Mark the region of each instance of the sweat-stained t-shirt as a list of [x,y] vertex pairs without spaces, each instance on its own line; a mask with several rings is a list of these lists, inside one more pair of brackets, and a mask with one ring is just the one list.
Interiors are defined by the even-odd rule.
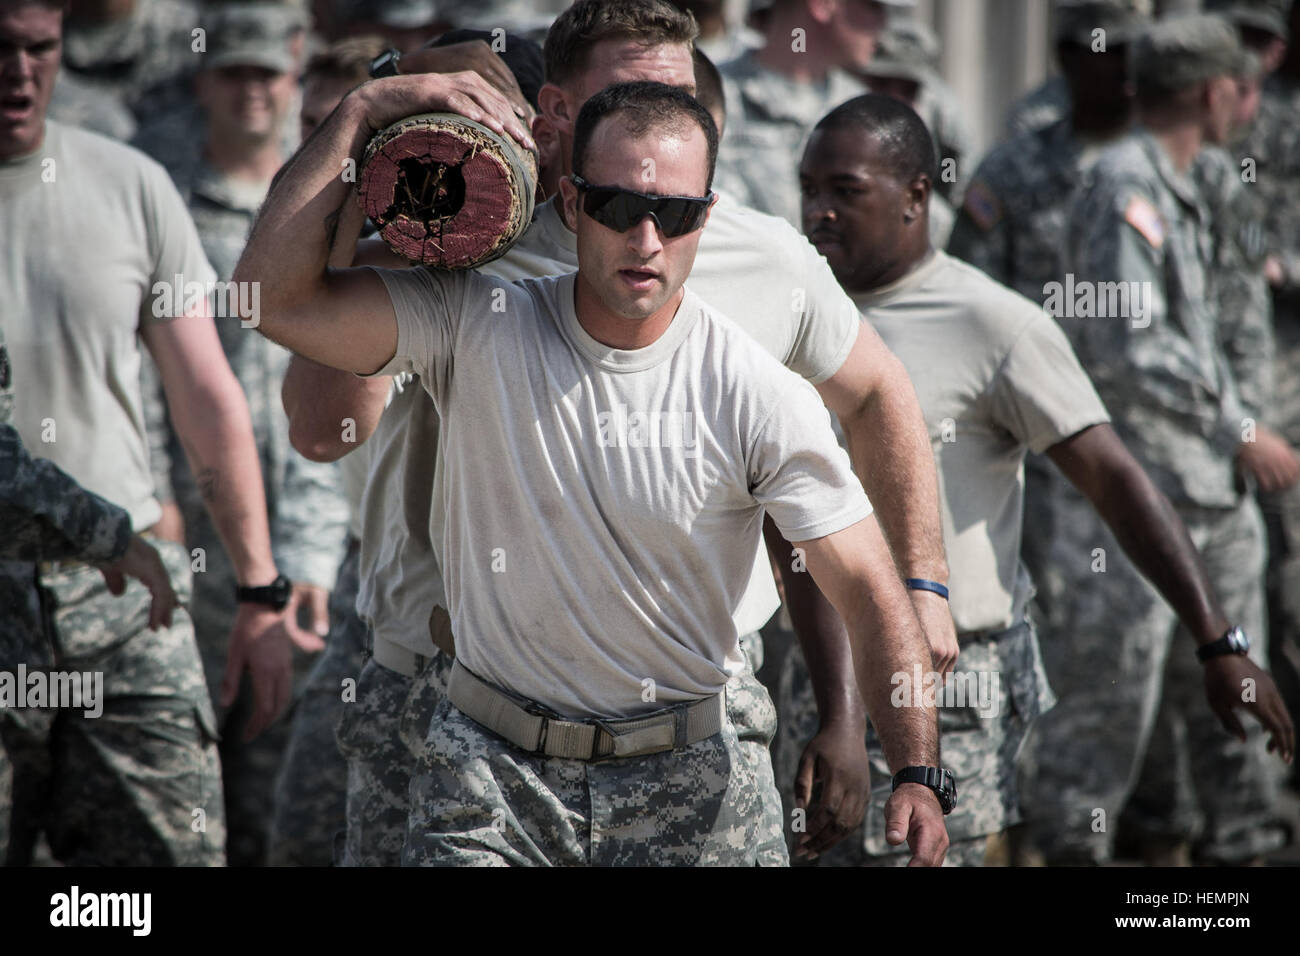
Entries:
[[936,457],[944,538],[948,561],[951,612],[959,634],[1006,628],[1018,621],[1034,591],[1019,557],[1023,509],[1025,452],[1040,453],[1092,425],[1109,422],[1109,415],[1055,320],[1033,303],[965,263],[939,252],[891,285],[854,297],[863,314],[907,368],[922,408]]
[[[871,514],[870,503],[831,431],[817,393],[688,289],[672,322],[657,342],[637,350],[610,349],[588,336],[574,313],[574,275],[508,283],[472,273],[439,273],[421,269],[378,270],[394,303],[398,326],[398,350],[381,374],[415,371],[442,417],[438,454],[444,472],[433,508],[445,516],[439,552],[459,660],[486,679],[571,717],[623,717],[716,693],[744,664],[730,614],[747,584],[766,509],[789,540],[811,540],[845,529]],[[654,682],[654,700],[643,697],[647,678]]]
[[[742,326],[767,352],[813,384],[820,384],[840,370],[856,340],[860,319],[856,308],[837,283],[826,262],[806,239],[781,219],[752,211],[722,194],[704,228],[688,286],[708,304]],[[415,394],[395,400],[366,444],[374,449],[369,484],[392,490],[367,493],[379,503],[366,506],[367,519],[384,510],[385,520],[362,535],[362,587],[359,612],[373,627],[376,647],[388,641],[424,656],[434,653],[427,623],[431,610],[445,603],[439,564],[426,539],[407,530],[432,525],[430,536],[436,537],[440,514],[430,513],[429,498],[420,491],[436,468],[430,453],[417,450],[436,445],[437,417],[418,388]],[[554,200],[540,206],[529,229],[505,256],[478,271],[509,280],[566,274],[577,270],[576,236],[564,224]],[[765,548],[756,547],[748,585],[733,613],[734,631],[741,636],[760,629],[780,605]],[[818,420],[829,418],[823,408]]]

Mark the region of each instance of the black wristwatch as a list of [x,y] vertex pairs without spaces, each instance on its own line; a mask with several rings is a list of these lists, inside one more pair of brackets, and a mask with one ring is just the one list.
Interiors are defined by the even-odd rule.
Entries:
[[943,814],[950,814],[957,804],[957,790],[954,777],[950,770],[926,766],[908,766],[894,775],[891,788],[895,790],[903,783],[918,783],[931,789],[937,795]]
[[266,605],[277,611],[282,611],[288,604],[292,590],[292,584],[288,578],[281,574],[270,585],[257,587],[236,587],[236,600],[240,603],[254,603]]
[[371,61],[369,67],[369,74],[371,78],[379,78],[398,75],[398,62],[401,55],[400,51],[394,48],[389,48],[380,54]]
[[1249,652],[1250,646],[1249,638],[1243,628],[1239,626],[1234,626],[1217,640],[1201,646],[1197,648],[1197,656],[1200,661],[1204,662],[1216,657],[1234,654],[1245,656]]

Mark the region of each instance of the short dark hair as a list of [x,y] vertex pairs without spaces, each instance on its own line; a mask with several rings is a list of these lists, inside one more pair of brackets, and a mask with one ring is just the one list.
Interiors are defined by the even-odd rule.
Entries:
[[563,83],[585,69],[591,48],[599,41],[607,39],[628,39],[650,46],[664,44],[685,44],[693,48],[693,42],[698,33],[698,26],[692,14],[680,10],[664,0],[578,0],[556,18],[548,31],[544,45],[545,75],[547,82]]
[[934,184],[938,177],[938,161],[935,140],[923,121],[912,108],[891,97],[879,94],[865,94],[849,100],[832,110],[817,123],[813,131],[834,131],[849,128],[865,131],[874,137],[883,159],[892,173],[901,180],[910,182],[924,175]]
[[706,189],[711,188],[718,148],[718,130],[710,114],[696,99],[681,89],[656,82],[639,81],[612,85],[591,96],[582,107],[576,120],[573,147],[573,170],[576,175],[583,175],[586,151],[593,134],[602,120],[617,114],[633,136],[638,136],[653,128],[666,128],[678,133],[693,122],[702,129],[706,137],[708,161]]
[[696,86],[695,98],[711,113],[716,112],[725,118],[726,113],[723,81],[717,68],[704,52],[697,48],[693,52],[693,57]]
[[376,35],[358,35],[335,41],[312,55],[307,63],[302,76],[304,82],[310,77],[319,76],[346,81],[355,86],[369,80],[369,64],[388,46],[387,41]]

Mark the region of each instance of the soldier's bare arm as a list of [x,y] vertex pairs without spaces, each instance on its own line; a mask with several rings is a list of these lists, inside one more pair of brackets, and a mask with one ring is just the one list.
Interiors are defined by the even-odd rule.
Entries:
[[[246,399],[225,357],[212,319],[205,313],[144,326],[143,337],[159,369],[172,419],[199,489],[242,586],[267,586],[279,576],[271,551],[264,487]],[[271,723],[287,705],[290,697],[291,655],[283,614],[263,605],[241,603],[238,607],[221,694],[224,706],[233,701],[244,667],[249,669],[254,693],[254,713],[246,732],[249,740]]]
[[388,362],[396,351],[397,329],[393,307],[380,278],[368,269],[330,269],[328,263],[338,223],[352,188],[342,174],[359,162],[364,145],[373,132],[404,117],[422,112],[451,111],[533,146],[525,125],[514,113],[507,99],[475,73],[394,76],[366,83],[348,95],[295,156],[270,193],[233,278],[238,282],[259,282],[261,301],[260,332],[294,351],[332,368],[370,374]]
[[[873,505],[902,576],[946,583],[948,572],[940,522],[937,474],[923,414],[906,369],[871,327],[863,322],[850,355],[836,374],[816,387],[825,403],[838,417],[848,440],[850,457]],[[955,630],[946,599],[928,591],[913,591],[910,598],[928,639],[935,669],[944,674],[951,670],[959,653]]]
[[[936,708],[911,702],[895,708],[891,700],[894,674],[911,674],[915,668],[928,669],[930,650],[873,514],[846,529],[815,540],[796,543],[806,556],[809,572],[847,625],[858,686],[890,767],[895,771],[912,765],[939,766],[939,748]],[[895,791],[886,807],[886,840],[896,845],[906,839],[913,850],[912,864],[940,865],[949,842],[936,794],[918,784],[905,784]]]
[[[794,798],[796,807],[807,809],[807,826],[795,849],[795,855],[812,857],[825,852],[860,825],[870,796],[870,770],[865,745],[866,715],[853,668],[853,656],[842,620],[802,566],[796,565],[797,555],[768,515],[764,521],[764,536],[784,587],[784,599],[807,666],[818,710],[819,730],[802,752],[796,776]],[[811,806],[814,782],[822,785],[819,802]]]
[[[1184,525],[1168,499],[1156,487],[1110,425],[1101,424],[1090,427],[1048,449],[1047,454],[1103,517],[1130,559],[1174,609],[1200,645],[1219,639],[1230,627],[1200,557]],[[1206,690],[1210,705],[1229,732],[1244,738],[1244,731],[1232,711],[1240,706],[1253,715],[1272,734],[1269,747],[1289,763],[1294,753],[1295,730],[1271,676],[1246,658],[1235,654],[1213,658],[1205,664]],[[1253,701],[1241,700],[1245,680],[1253,680],[1256,691]]]
[[[333,369],[295,354],[291,359],[282,388],[282,401],[290,423],[290,442],[299,453],[312,461],[335,461],[366,441],[374,431],[384,410],[391,383],[390,376],[362,377]],[[398,268],[410,265],[392,253],[381,240],[357,240],[365,217],[359,204],[349,199],[345,204],[329,260],[329,266],[369,265]]]

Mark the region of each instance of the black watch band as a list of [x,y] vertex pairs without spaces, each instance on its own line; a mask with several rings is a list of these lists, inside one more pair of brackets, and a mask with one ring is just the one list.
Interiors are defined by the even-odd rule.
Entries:
[[369,74],[371,78],[379,78],[398,75],[398,64],[401,54],[396,48],[389,48],[380,54],[371,61],[369,67]]
[[288,578],[281,574],[269,585],[257,587],[248,587],[236,586],[236,600],[240,603],[253,603],[266,605],[277,611],[283,610],[288,604],[292,590],[292,584]]
[[1216,657],[1235,654],[1244,656],[1248,653],[1250,646],[1249,638],[1243,628],[1236,626],[1225,633],[1221,638],[1197,648],[1197,657],[1201,662],[1205,662]]
[[943,813],[947,815],[955,808],[957,800],[957,790],[954,777],[950,770],[926,766],[910,766],[904,768],[894,775],[891,788],[895,790],[901,785],[907,783],[918,783],[931,789],[937,796]]

